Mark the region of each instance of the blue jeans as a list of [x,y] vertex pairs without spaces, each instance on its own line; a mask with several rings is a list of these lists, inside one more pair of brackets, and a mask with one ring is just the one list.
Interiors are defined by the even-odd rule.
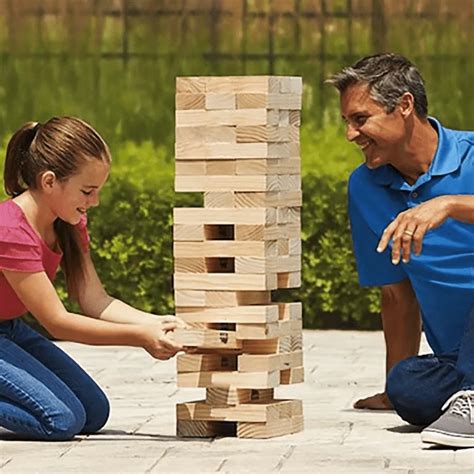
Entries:
[[459,351],[451,354],[437,355],[427,355],[411,357],[402,361],[393,367],[389,373],[387,379],[386,392],[394,408],[401,418],[410,423],[416,425],[426,426],[437,420],[442,415],[442,406],[452,395],[460,390],[474,390],[474,307],[467,320]]
[[0,426],[26,439],[49,440],[68,440],[80,433],[85,434],[96,432],[106,423],[109,415],[109,403],[104,393],[84,370],[64,352],[53,343],[35,331],[18,319],[0,322]]

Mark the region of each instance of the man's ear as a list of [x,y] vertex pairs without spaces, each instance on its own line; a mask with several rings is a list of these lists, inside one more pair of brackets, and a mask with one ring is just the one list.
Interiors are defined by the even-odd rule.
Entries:
[[399,107],[403,117],[406,118],[410,116],[413,113],[414,109],[414,99],[413,95],[409,92],[405,92],[402,96],[398,104],[398,108]]
[[58,181],[54,172],[49,170],[40,175],[38,179],[38,187],[42,190],[48,193],[52,192],[55,186],[58,182]]

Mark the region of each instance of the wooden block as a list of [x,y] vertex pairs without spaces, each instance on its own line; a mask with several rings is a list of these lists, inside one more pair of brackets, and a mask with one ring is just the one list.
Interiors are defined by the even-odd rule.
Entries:
[[206,191],[204,194],[204,208],[229,208],[233,207],[234,203],[234,193],[230,191]]
[[232,371],[228,372],[220,371],[180,373],[177,376],[178,387],[224,387],[231,386],[235,388],[246,389],[260,389],[273,388],[279,385],[280,381],[280,371],[266,372],[241,372]]
[[293,352],[276,354],[242,354],[237,356],[238,366],[238,372],[260,371],[264,372],[276,370],[284,370],[295,367],[301,367],[303,363],[303,353],[301,350]]
[[215,354],[181,354],[177,356],[177,372],[180,373],[194,372],[224,370],[237,370],[237,360],[235,354],[234,356]]
[[182,318],[185,322],[224,323],[269,323],[278,321],[280,312],[280,305],[275,304],[271,305],[246,305],[222,308],[207,308],[190,311],[183,308],[183,310],[177,308],[176,315]]
[[301,238],[301,222],[302,221],[298,220],[296,221],[287,223],[285,227],[286,229],[287,237],[290,238]]
[[175,176],[188,176],[205,175],[207,167],[206,161],[202,160],[201,161],[181,160],[176,160],[175,165]]
[[[287,191],[285,192],[281,192],[279,193],[277,206],[282,207],[295,207],[302,206],[302,191]],[[287,220],[289,219],[288,212],[287,213]],[[290,217],[293,218],[293,213]],[[277,216],[278,219],[278,213]]]
[[240,257],[251,256],[270,257],[278,255],[275,241],[258,241],[210,240],[201,242],[192,242],[178,241],[174,242],[174,258],[189,257],[193,258],[198,257]]
[[237,339],[256,340],[263,340],[277,338],[280,334],[280,327],[278,322],[274,322],[270,323],[252,324],[238,323],[236,326],[236,335]]
[[[281,336],[292,335],[290,336],[297,335],[302,335],[302,320],[281,320],[278,322],[279,326],[279,333]],[[295,348],[294,350],[300,350]]]
[[281,207],[277,208],[277,223],[280,224],[284,224],[288,222],[288,208],[286,207]]
[[178,93],[175,97],[175,105],[177,110],[203,109],[205,108],[205,94],[189,93]]
[[268,142],[246,143],[205,143],[183,142],[177,142],[175,145],[175,156],[177,160],[228,159],[248,159],[271,158],[290,158],[290,142],[286,143],[272,143]]
[[302,350],[303,348],[303,338],[302,334],[292,335],[290,341],[290,350],[293,351]]
[[281,127],[274,125],[261,125],[259,126],[240,126],[236,127],[236,143],[243,143],[266,142],[286,142],[290,141],[290,132],[295,133],[290,127]]
[[[234,192],[234,206],[238,208],[245,207],[277,207],[279,200],[279,192]],[[277,214],[277,220],[278,218],[278,212]]]
[[238,292],[226,291],[222,292],[216,291],[210,291],[206,293],[206,306],[211,307],[220,307],[259,304],[267,304],[271,303],[271,291],[244,291]]
[[291,238],[288,240],[289,244],[289,255],[301,255],[302,253],[302,242],[300,238]]
[[296,271],[298,272],[280,273],[278,275],[278,288],[296,288],[301,286],[301,271]]
[[269,240],[274,241],[278,239],[282,234],[282,230],[281,226],[277,225],[263,226],[265,225],[235,225],[235,239],[238,241],[258,241]]
[[237,139],[236,130],[236,126],[185,126],[183,127],[177,126],[175,130],[176,138],[176,143],[211,143],[215,142],[224,143],[235,143]]
[[177,419],[176,432],[178,437],[189,437],[193,438],[197,437],[199,438],[221,436],[236,436],[236,424],[229,422],[201,421],[181,420]]
[[265,108],[260,109],[221,110],[176,110],[176,127],[198,127],[202,126],[209,127],[232,126],[242,126],[265,125],[275,121],[275,114],[269,114]]
[[176,93],[202,93],[206,92],[206,83],[204,77],[176,77]]
[[235,272],[242,274],[256,274],[277,273],[278,268],[277,261],[275,257],[270,258],[260,257],[235,257]]
[[289,114],[289,124],[292,126],[298,126],[298,128],[301,124],[301,112],[298,110],[291,110]]
[[[287,111],[290,110],[301,110],[301,104],[302,98],[301,94],[294,94],[290,93],[286,94],[280,94],[270,93],[267,97],[267,108],[272,109],[278,109]],[[288,122],[284,124],[289,124],[289,114],[288,117]]]
[[204,241],[204,225],[200,224],[194,224],[190,225],[182,224],[174,224],[173,229],[173,237],[175,241]]
[[175,299],[175,303],[177,307],[204,307],[206,304],[206,295],[204,291],[180,290],[175,290],[174,293]]
[[274,437],[287,435],[302,431],[304,427],[303,415],[299,415],[291,418],[282,419],[264,423],[259,423],[241,422],[237,423],[237,436],[240,438],[244,438],[265,439]]
[[278,191],[280,188],[280,181],[278,176],[268,175],[246,176],[227,175],[187,176],[179,175],[175,177],[175,190],[178,192],[204,192],[209,191],[216,192],[229,191],[252,192],[259,192]]
[[209,329],[177,329],[173,331],[173,340],[185,347],[211,348],[214,349],[238,349],[242,347],[241,341],[237,340],[235,332],[231,331],[221,331]]
[[280,373],[280,383],[284,385],[289,384],[293,384],[300,383],[304,382],[304,367],[296,367],[290,369],[282,370]]
[[290,142],[288,143],[289,147],[289,157],[292,158],[300,158],[300,143],[298,142]]
[[288,210],[288,220],[289,222],[293,222],[300,223],[301,221],[301,211],[299,207],[289,207]]
[[205,96],[205,108],[208,110],[232,110],[236,109],[236,95],[232,93],[210,93],[208,92]]
[[268,98],[267,94],[261,93],[262,94],[256,93],[240,93],[236,95],[237,109],[252,109],[267,108]]
[[284,256],[289,255],[289,246],[288,239],[279,239],[277,242],[277,250],[278,256]]
[[279,126],[280,124],[280,117],[279,110],[277,109],[269,109],[267,113],[267,120],[265,123],[261,124],[245,124],[246,125],[262,125]]
[[183,403],[177,404],[177,419],[182,420],[238,421],[257,422],[266,422],[289,417],[294,410],[295,412],[298,408],[291,406],[298,401],[288,400],[274,400],[268,403],[257,402],[245,403],[237,405],[217,406],[202,401]]
[[[300,77],[290,77],[290,90],[287,92],[297,94],[302,94],[303,92],[303,85],[302,78]],[[281,89],[280,87],[280,91],[283,92]]]
[[289,111],[287,110],[280,110],[279,113],[279,118],[278,125],[281,126],[289,126]]
[[236,160],[225,160],[219,159],[221,160],[206,160],[206,168],[204,174],[209,175],[230,175],[234,176],[236,173]]
[[244,403],[257,402],[257,401],[267,403],[273,400],[274,396],[274,389],[237,389],[233,387],[227,387],[223,388],[219,387],[220,388],[206,388],[206,403],[213,405],[236,405]]
[[299,142],[300,138],[300,128],[297,126],[289,124],[291,125],[288,127],[289,135],[288,134],[289,141],[294,142]]
[[278,303],[279,313],[279,320],[302,320],[302,302],[294,302],[292,303]]
[[274,77],[266,76],[222,76],[218,77],[214,76],[210,76],[205,78],[207,92],[224,93],[260,93],[279,92],[279,82]]
[[272,290],[277,288],[277,279],[276,274],[242,274],[242,275],[231,273],[209,273],[205,274],[183,273],[174,273],[174,287],[179,290],[183,289],[198,290],[248,291],[255,290]]
[[292,175],[288,175],[288,190],[291,191],[300,191],[302,186],[301,175],[299,174],[296,174]]
[[189,225],[194,224],[222,225],[231,224],[244,224],[249,225],[258,224],[276,224],[276,210],[271,208],[248,208],[232,209],[226,208],[222,209],[198,208],[174,208],[173,215],[174,224],[185,224]]
[[301,159],[298,157],[292,157],[288,158],[283,158],[276,160],[268,160],[268,174],[301,174]]
[[191,258],[174,258],[174,269],[175,273],[205,273],[207,270],[205,257],[195,257]]

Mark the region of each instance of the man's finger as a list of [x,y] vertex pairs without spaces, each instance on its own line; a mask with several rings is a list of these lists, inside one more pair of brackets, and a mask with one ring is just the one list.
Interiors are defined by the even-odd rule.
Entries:
[[413,247],[415,255],[420,255],[422,250],[423,242],[424,237],[428,229],[428,225],[423,225],[425,226],[421,226],[417,227],[416,231],[413,237]]
[[378,244],[377,248],[377,252],[382,253],[386,248],[396,228],[396,225],[394,221],[393,223],[386,227]]
[[414,237],[416,230],[417,229],[411,228],[407,228],[403,231],[401,239],[402,245],[402,258],[404,263],[408,263],[410,260],[410,256]]

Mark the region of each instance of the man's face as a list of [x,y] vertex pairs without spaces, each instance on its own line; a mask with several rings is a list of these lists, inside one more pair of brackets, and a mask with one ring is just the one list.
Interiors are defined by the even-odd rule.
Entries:
[[340,99],[342,117],[347,126],[346,135],[348,140],[358,145],[364,154],[367,167],[373,169],[386,164],[391,164],[396,167],[397,163],[402,155],[406,136],[405,122],[398,106],[392,113],[387,113],[382,105],[371,98],[368,86],[362,83],[351,86],[342,93]]

